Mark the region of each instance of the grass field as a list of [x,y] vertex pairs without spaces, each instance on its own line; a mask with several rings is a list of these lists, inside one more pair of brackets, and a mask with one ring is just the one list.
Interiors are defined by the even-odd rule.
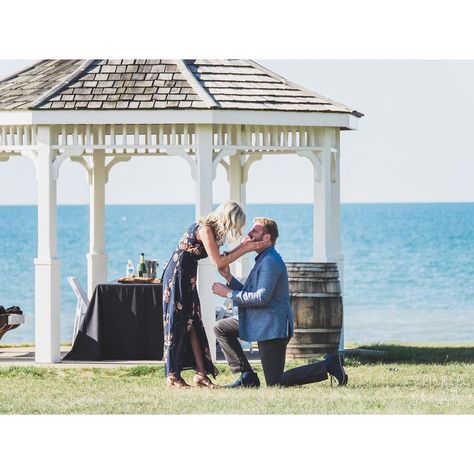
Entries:
[[[359,347],[386,351],[386,356],[373,358],[359,355],[346,358],[346,369],[350,378],[348,387],[331,387],[329,381],[292,388],[270,388],[209,391],[205,389],[171,390],[166,387],[163,366],[140,366],[132,368],[104,369],[91,369],[12,367],[0,369],[0,414],[7,414],[474,414],[474,346],[396,345],[373,345]],[[224,364],[217,364],[221,373],[217,379],[220,384],[230,383],[235,377]],[[183,374],[188,381],[192,381],[192,373],[188,371]],[[255,366],[263,383],[264,378],[260,366]],[[304,363],[288,362],[287,369]]]

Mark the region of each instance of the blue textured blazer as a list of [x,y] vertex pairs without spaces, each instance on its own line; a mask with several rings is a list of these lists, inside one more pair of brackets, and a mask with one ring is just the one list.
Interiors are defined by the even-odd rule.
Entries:
[[291,337],[294,330],[293,316],[291,310],[289,295],[288,277],[286,265],[273,245],[257,256],[255,264],[248,276],[244,285],[233,277],[228,285],[232,291],[232,301],[238,307],[239,319],[239,338],[248,342]]

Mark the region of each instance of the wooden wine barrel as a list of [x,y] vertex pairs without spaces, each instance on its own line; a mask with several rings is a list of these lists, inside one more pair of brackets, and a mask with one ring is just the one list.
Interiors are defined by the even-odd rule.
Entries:
[[321,353],[338,353],[343,317],[343,307],[337,263],[297,262],[286,262],[288,273],[291,305],[294,316],[295,332],[287,348],[287,358],[310,358]]

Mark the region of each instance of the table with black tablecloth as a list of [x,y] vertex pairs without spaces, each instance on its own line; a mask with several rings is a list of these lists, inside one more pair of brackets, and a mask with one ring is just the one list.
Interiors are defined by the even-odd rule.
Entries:
[[71,351],[63,358],[66,360],[162,360],[163,354],[162,284],[150,283],[123,283],[114,282],[105,284],[97,284]]

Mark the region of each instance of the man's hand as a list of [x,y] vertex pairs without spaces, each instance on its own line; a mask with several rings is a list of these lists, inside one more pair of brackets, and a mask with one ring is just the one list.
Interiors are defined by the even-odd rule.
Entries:
[[212,285],[212,289],[213,293],[224,298],[227,297],[227,294],[230,290],[227,286],[220,283],[215,283]]
[[231,266],[227,265],[226,266],[218,268],[218,270],[221,276],[225,278],[229,283],[230,279],[231,281],[232,275],[230,271],[230,267]]

